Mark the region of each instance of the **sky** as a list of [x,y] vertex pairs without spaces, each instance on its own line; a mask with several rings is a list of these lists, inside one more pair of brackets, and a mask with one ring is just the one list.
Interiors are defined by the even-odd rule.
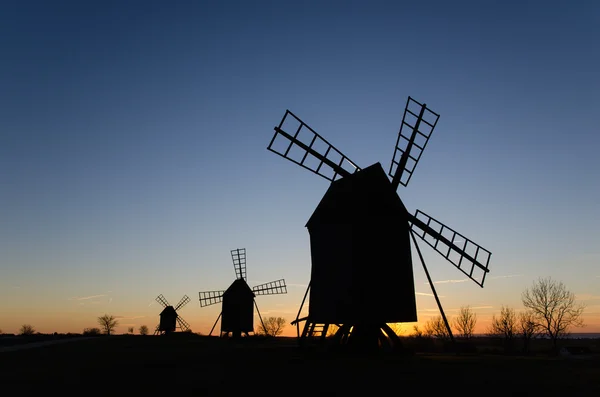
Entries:
[[[160,293],[173,305],[186,295],[192,300],[178,312],[196,332],[207,334],[220,313],[220,306],[199,307],[198,292],[225,289],[236,279],[230,250],[246,248],[249,286],[285,278],[288,294],[256,297],[262,316],[282,316],[289,322],[295,318],[310,279],[310,243],[305,224],[329,186],[330,182],[267,150],[275,128],[288,108],[361,168],[379,162],[389,168],[408,95],[441,115],[408,186],[397,189],[409,212],[421,210],[491,251],[490,271],[482,289],[426,244],[419,244],[446,314],[452,319],[461,307],[470,306],[478,316],[477,332],[483,332],[503,305],[522,310],[521,293],[541,276],[561,281],[585,306],[586,327],[575,332],[600,332],[600,233],[599,138],[600,106],[600,3],[593,1],[261,1],[6,1],[0,7],[0,330],[16,334],[22,324],[31,324],[39,332],[78,332],[97,325],[96,318],[106,313],[119,317],[118,333],[144,325],[154,330],[162,307],[154,300]],[[419,324],[439,313],[420,262],[413,264]],[[295,328],[288,324],[284,335],[295,335]]]

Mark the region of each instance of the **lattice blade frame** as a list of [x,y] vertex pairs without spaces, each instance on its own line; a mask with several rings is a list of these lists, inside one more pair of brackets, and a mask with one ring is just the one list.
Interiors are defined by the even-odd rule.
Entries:
[[287,294],[287,288],[284,279],[274,281],[258,285],[252,288],[252,291],[257,295]]
[[190,299],[187,295],[184,295],[181,299],[177,305],[174,309],[177,310],[179,309],[188,303],[189,303]]
[[236,275],[236,279],[242,279],[246,280],[247,276],[246,271],[246,252],[245,247],[241,249],[237,249],[231,250],[231,254],[234,267]]
[[406,105],[388,175],[396,180],[400,184],[407,186],[419,160],[439,119],[439,115],[409,96]]
[[466,237],[419,210],[417,210],[414,216],[409,214],[411,221],[411,229],[424,241],[449,261],[463,273],[481,287],[483,287],[486,275],[489,271],[489,263],[492,253]]
[[295,163],[332,182],[340,178],[361,170],[358,166],[294,114],[287,109],[279,125],[275,129],[275,133],[267,149]]
[[189,323],[186,322],[182,317],[178,315],[176,319],[179,325],[181,331],[184,332],[191,328],[190,327]]
[[156,298],[154,299],[164,307],[170,306],[169,305],[169,304],[167,300],[166,300],[162,294],[161,294]]
[[220,303],[222,300],[225,291],[206,291],[204,292],[199,292],[199,299],[201,307],[209,306],[215,304]]

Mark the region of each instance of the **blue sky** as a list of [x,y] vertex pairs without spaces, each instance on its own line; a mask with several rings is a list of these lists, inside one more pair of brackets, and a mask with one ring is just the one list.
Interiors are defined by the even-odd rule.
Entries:
[[[220,308],[199,308],[198,291],[226,288],[235,278],[229,250],[247,248],[250,285],[285,278],[289,286],[287,295],[257,298],[262,313],[294,319],[310,276],[310,239],[304,226],[328,186],[328,182],[265,149],[286,109],[290,109],[362,168],[379,161],[388,169],[406,101],[409,95],[442,115],[409,185],[398,190],[409,211],[420,209],[492,251],[489,276],[482,290],[422,243],[422,250],[445,308],[451,313],[461,306],[472,305],[483,322],[507,304],[519,309],[521,291],[542,275],[561,280],[587,304],[588,331],[600,332],[599,184],[598,132],[600,97],[600,5],[593,1],[462,1],[398,2],[88,1],[5,1],[0,7],[0,204],[3,210],[0,225],[0,329],[14,333],[25,321],[43,332],[79,332],[106,312],[123,317],[122,324],[156,326],[159,310],[153,299],[161,293],[174,304],[186,293],[192,300],[181,313],[195,331],[208,332]],[[436,306],[420,266],[415,262],[415,280],[420,318],[426,320]]]

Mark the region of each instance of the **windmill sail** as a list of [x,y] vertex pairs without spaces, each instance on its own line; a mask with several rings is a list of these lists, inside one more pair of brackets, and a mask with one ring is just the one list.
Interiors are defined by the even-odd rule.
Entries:
[[208,291],[204,292],[199,292],[199,298],[201,307],[203,307],[219,303],[222,301],[225,291]]
[[177,319],[177,321],[179,325],[181,331],[187,331],[189,328],[190,330],[190,325],[180,316],[178,316]]
[[246,280],[246,252],[245,247],[241,249],[237,249],[231,250],[231,254],[234,267],[237,279],[242,279]]
[[162,294],[160,294],[155,300],[159,303],[164,307],[170,306],[169,305],[169,304]]
[[175,310],[177,310],[184,306],[185,305],[190,301],[190,298],[186,295],[184,295],[177,305],[176,304]]
[[388,175],[393,178],[393,186],[395,190],[399,184],[407,186],[425,147],[439,119],[439,115],[426,107],[426,104],[422,104],[416,101],[409,96],[407,101],[396,144],[393,157]]
[[287,109],[278,127],[274,127],[275,133],[267,149],[299,165],[332,182],[360,170],[358,166],[344,155],[326,140],[291,112]]
[[287,289],[284,278],[276,281],[261,284],[251,288],[255,295],[262,295],[283,294],[287,294]]
[[485,249],[459,233],[417,209],[415,215],[409,214],[409,220],[411,224],[411,229],[424,241],[449,261],[468,277],[481,287],[483,287],[486,275],[489,271],[488,267],[491,255],[491,252]]

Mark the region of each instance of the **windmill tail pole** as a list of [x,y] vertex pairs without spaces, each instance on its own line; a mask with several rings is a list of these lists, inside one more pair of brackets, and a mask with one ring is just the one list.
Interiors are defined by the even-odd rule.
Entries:
[[222,311],[217,318],[211,329],[211,332],[210,330],[209,336],[211,336],[214,329],[217,323],[221,317],[222,315]]
[[412,238],[418,254],[423,267],[427,278],[432,290],[435,299],[439,309],[447,330],[451,341],[454,345],[454,339],[451,328],[443,310],[442,306],[436,291],[434,285],[424,261],[422,254],[415,238],[413,230],[409,229]]
[[264,323],[258,307],[255,300],[254,299],[254,304],[258,314],[260,321],[262,325],[263,330],[266,336],[267,333],[267,330]]
[[299,326],[300,316],[301,312],[308,294],[308,293],[310,289],[311,283],[310,281],[306,290],[300,307],[297,314],[295,321],[292,322],[292,326],[293,325],[295,324],[297,329],[297,334],[299,338],[300,336]]

